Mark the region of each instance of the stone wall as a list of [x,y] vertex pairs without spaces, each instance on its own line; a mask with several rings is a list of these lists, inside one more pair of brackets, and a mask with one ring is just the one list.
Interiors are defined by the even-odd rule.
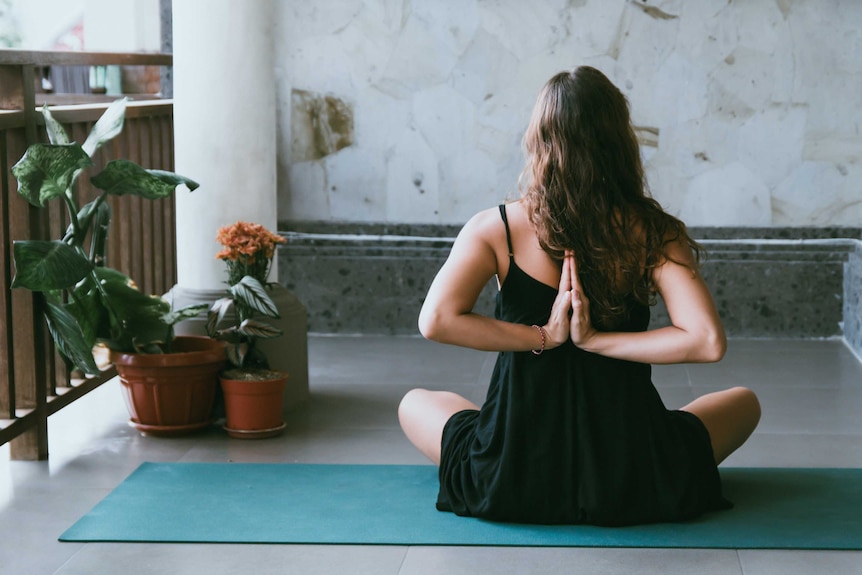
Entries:
[[858,357],[862,360],[862,245],[857,244],[856,248],[849,254],[844,273],[844,288],[843,333],[848,346],[853,350]]
[[664,207],[693,226],[858,226],[862,220],[862,203],[857,201],[862,170],[862,106],[858,106],[862,85],[862,2],[835,0],[696,0],[607,0],[436,0],[432,2],[403,2],[399,0],[331,0],[314,2],[278,1],[275,37],[279,135],[279,219],[366,222],[464,223],[472,214],[517,194],[516,182],[523,163],[520,140],[538,90],[553,73],[584,63],[604,71],[629,98],[653,192]]
[[[862,283],[862,257],[857,246],[861,230],[836,228],[757,229],[745,240],[740,229],[693,228],[692,233],[701,240],[709,255],[702,268],[730,337],[808,338],[841,336],[843,323],[849,340],[862,344],[862,325],[859,302]],[[317,222],[292,225],[288,244],[278,250],[279,279],[308,307],[310,331],[320,333],[360,333],[417,334],[416,321],[429,284],[449,253],[457,226],[353,224]],[[491,281],[482,295],[476,309],[483,314],[492,314],[496,289]],[[653,326],[667,324],[667,315],[660,303],[652,311]]]

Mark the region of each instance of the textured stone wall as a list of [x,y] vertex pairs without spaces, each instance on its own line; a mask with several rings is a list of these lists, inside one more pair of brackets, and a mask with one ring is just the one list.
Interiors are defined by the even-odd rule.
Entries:
[[462,223],[472,214],[517,194],[517,178],[523,163],[520,140],[538,90],[553,73],[584,63],[603,70],[629,97],[653,192],[666,208],[694,226],[858,226],[862,220],[862,204],[858,200],[862,163],[862,106],[858,106],[862,87],[862,2],[835,0],[696,0],[530,0],[444,0],[404,2],[400,0],[325,0],[321,2],[282,1],[276,5],[276,63],[279,134],[279,220]]

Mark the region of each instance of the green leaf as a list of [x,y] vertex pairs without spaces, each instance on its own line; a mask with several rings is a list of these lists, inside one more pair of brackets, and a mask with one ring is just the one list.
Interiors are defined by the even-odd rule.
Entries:
[[11,287],[21,287],[35,291],[44,291],[70,288],[86,276],[92,268],[90,261],[72,247],[59,240],[49,241],[28,240],[13,242],[13,246],[16,274]]
[[92,164],[92,161],[77,142],[63,145],[41,144],[32,144],[12,170],[13,175],[17,178],[19,185],[18,192],[33,205],[43,208],[46,201],[62,196],[73,183],[76,173]]
[[46,301],[45,314],[49,330],[61,354],[84,372],[88,374],[98,374],[99,370],[94,360],[92,352],[92,345],[88,345],[80,327],[74,316],[67,312],[61,305]]
[[191,192],[199,188],[199,184],[195,181],[175,173],[156,169],[149,169],[148,172],[166,183],[174,186],[175,187],[183,183]]
[[183,320],[196,317],[209,308],[209,304],[203,303],[187,306],[178,310],[174,310],[162,316],[162,320],[169,325],[173,325]]
[[107,310],[103,306],[100,292],[96,287],[91,277],[87,277],[70,292],[71,300],[65,305],[65,309],[76,318],[88,347],[92,348],[98,340],[110,338],[111,332],[111,325]]
[[146,170],[133,162],[126,160],[114,160],[109,162],[102,171],[91,179],[91,183],[96,187],[114,195],[134,195],[153,200],[169,197],[174,191],[177,185],[184,183],[188,186],[199,187],[193,181],[173,173],[156,170]]
[[154,344],[165,344],[171,340],[172,328],[164,320],[164,316],[171,311],[169,303],[160,297],[147,295],[139,291],[128,277],[112,268],[97,268],[93,271],[99,279],[101,290],[106,293],[102,297],[102,305],[113,313],[116,321],[112,322],[110,337],[103,340],[112,350],[132,352]]
[[283,330],[264,322],[250,319],[246,319],[239,325],[238,332],[243,335],[256,338],[265,339],[277,337],[283,334]]
[[42,112],[46,127],[46,130],[51,144],[62,145],[71,143],[71,141],[62,125],[56,120],[50,112],[47,104],[42,105]]
[[267,317],[275,318],[279,318],[277,307],[266,291],[263,285],[255,278],[251,276],[244,276],[239,282],[230,288],[231,295],[243,304],[248,307]]
[[122,131],[124,122],[127,98],[123,98],[113,102],[106,110],[93,127],[84,144],[83,149],[90,157],[106,142],[114,138]]
[[[109,227],[112,217],[112,207],[106,202],[100,202],[92,218],[92,233],[90,243],[90,260],[97,265],[104,265],[105,260],[106,244],[108,237]],[[90,220],[87,220],[87,226],[90,227]]]
[[222,298],[215,301],[210,308],[207,316],[206,333],[211,337],[215,336],[217,332],[217,327],[223,320],[228,310],[232,308],[233,302],[231,298]]
[[109,225],[112,218],[112,208],[104,199],[104,194],[83,206],[78,212],[77,216],[79,231],[79,237],[73,237],[74,227],[71,223],[66,229],[62,241],[71,245],[83,246],[83,240],[90,234],[92,228],[93,235],[91,241],[91,261],[96,262],[104,260],[105,244]]

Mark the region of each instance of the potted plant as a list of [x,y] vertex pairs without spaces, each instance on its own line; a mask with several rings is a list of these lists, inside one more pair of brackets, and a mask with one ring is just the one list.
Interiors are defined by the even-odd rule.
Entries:
[[[205,311],[206,303],[173,311],[166,299],[141,293],[127,275],[105,266],[106,241],[112,214],[108,196],[133,195],[152,200],[169,197],[181,183],[194,191],[199,184],[178,174],[159,170],[147,170],[130,161],[121,159],[109,161],[89,182],[102,193],[79,209],[75,187],[79,177],[92,164],[95,151],[122,131],[127,100],[121,99],[110,105],[92,129],[83,145],[71,141],[62,125],[54,119],[47,105],[42,108],[50,144],[32,144],[11,171],[19,182],[19,193],[33,205],[41,208],[54,199],[65,204],[70,224],[61,239],[14,241],[13,252],[16,274],[11,287],[29,289],[40,294],[47,324],[57,348],[68,364],[89,375],[100,372],[92,353],[97,343],[109,348],[111,359],[118,369],[133,422],[139,429],[153,433],[190,431],[210,424],[217,381],[216,374],[226,361],[223,346],[206,338],[184,339],[174,338],[174,323]],[[138,369],[144,364],[153,364],[170,375],[174,362],[202,366],[203,374],[190,390],[176,389],[189,378],[189,374],[163,376]],[[133,366],[133,376],[126,373],[127,365]],[[151,402],[165,400],[161,406]]]
[[282,416],[282,397],[288,374],[282,371],[270,370],[266,356],[256,345],[257,340],[282,336],[282,330],[266,322],[265,318],[279,318],[278,309],[269,294],[267,279],[276,245],[285,242],[284,238],[269,231],[261,225],[242,221],[223,227],[218,232],[217,239],[223,248],[216,257],[224,261],[227,267],[228,285],[226,296],[214,302],[209,309],[206,330],[210,337],[226,342],[228,368],[220,376],[225,403],[226,424],[225,428],[230,436],[238,438],[263,438],[279,434],[285,426]]

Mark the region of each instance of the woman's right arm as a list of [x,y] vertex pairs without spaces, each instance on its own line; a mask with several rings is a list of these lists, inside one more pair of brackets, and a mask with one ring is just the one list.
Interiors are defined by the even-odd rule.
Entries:
[[[483,288],[497,272],[497,258],[490,240],[500,222],[496,210],[488,210],[475,215],[461,230],[446,261],[434,279],[423,304],[419,317],[419,329],[423,336],[434,341],[487,351],[526,351],[542,348],[542,338],[539,330],[528,325],[506,322],[478,314],[472,311]],[[544,326],[546,334],[545,349],[550,349],[561,344],[569,337],[568,302],[569,295],[562,285],[551,315],[551,320]]]

